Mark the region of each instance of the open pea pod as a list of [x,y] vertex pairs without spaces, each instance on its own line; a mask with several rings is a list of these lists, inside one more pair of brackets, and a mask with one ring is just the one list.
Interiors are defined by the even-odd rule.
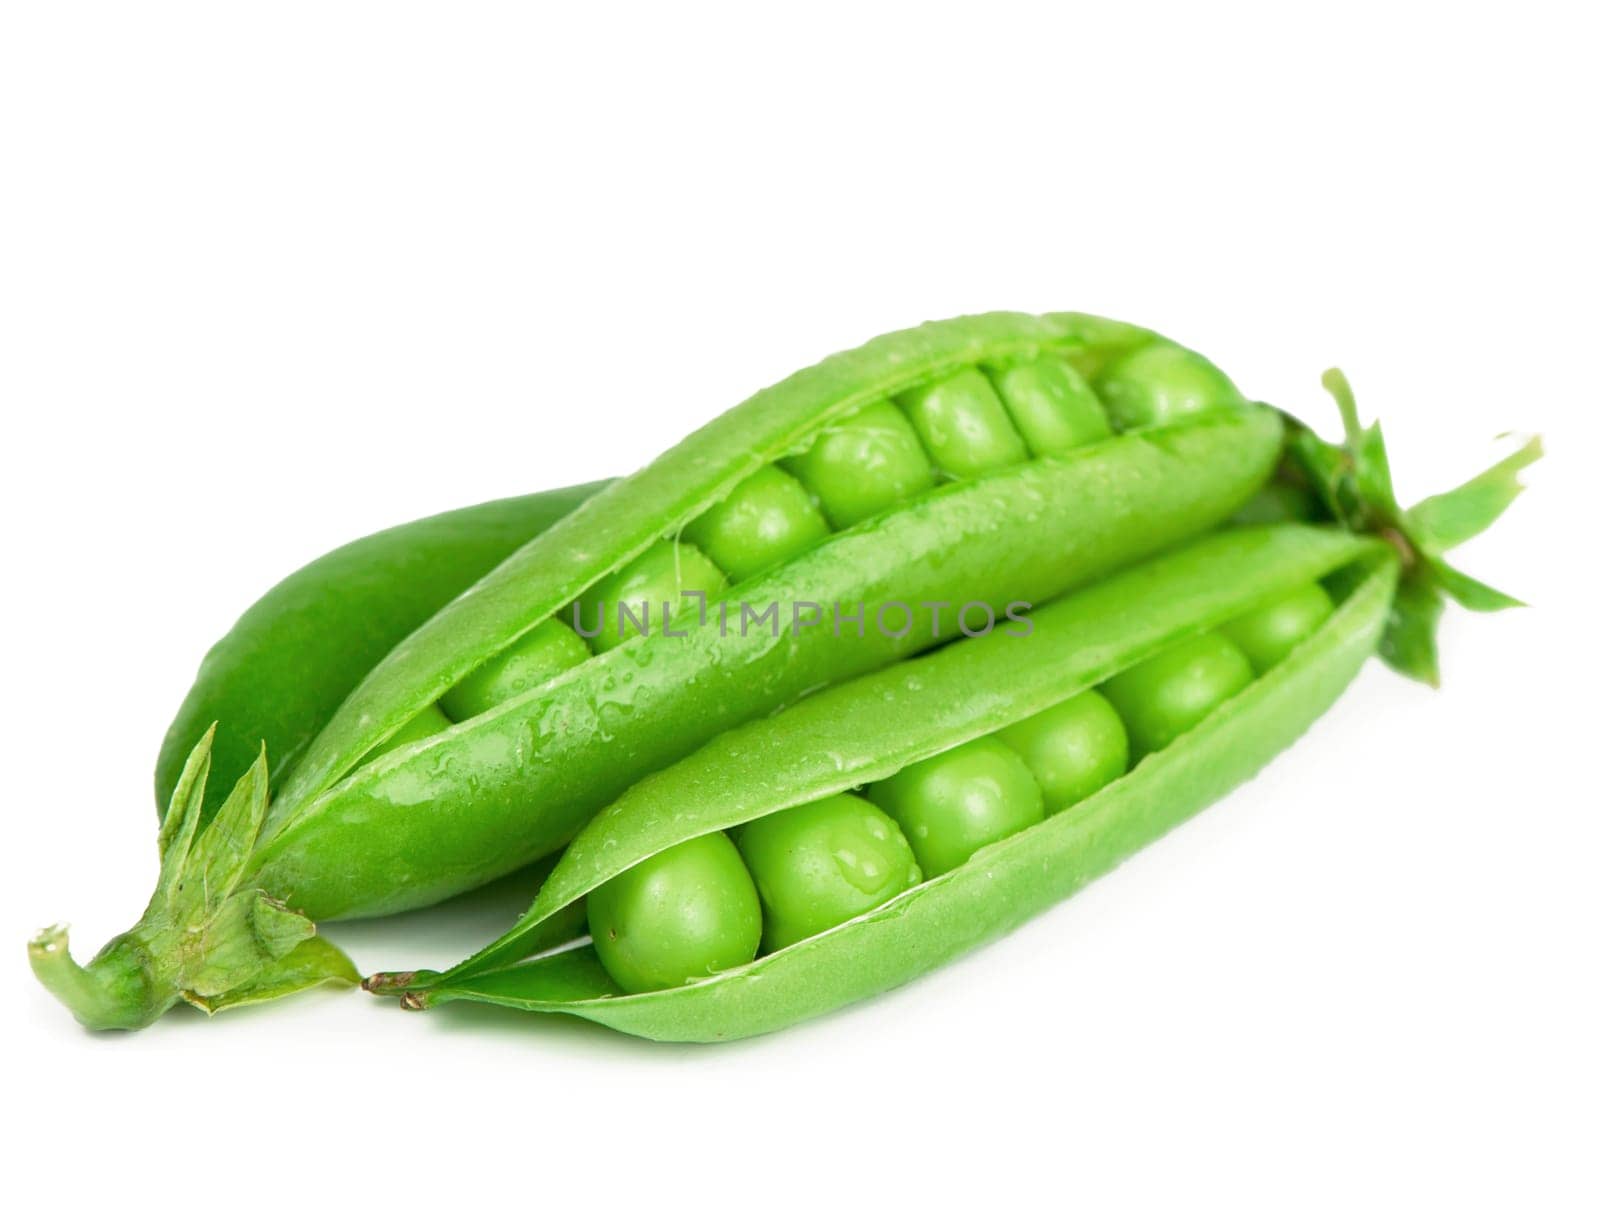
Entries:
[[1036,612],[1030,637],[969,641],[839,686],[723,736],[623,795],[574,841],[519,929],[531,933],[546,916],[672,846],[875,781],[1071,698],[1180,640],[1235,617],[1274,592],[1351,567],[1355,582],[1330,618],[1290,655],[1175,741],[1093,796],[981,850],[964,863],[904,890],[883,905],[755,960],[675,988],[629,993],[617,986],[590,945],[505,968],[493,965],[517,949],[510,938],[443,976],[388,977],[413,1008],[460,1000],[578,1015],[629,1033],[660,1040],[721,1041],[778,1029],[901,984],[1001,934],[1068,895],[1253,775],[1331,704],[1378,644],[1393,600],[1400,563],[1386,546],[1333,531],[1286,527],[1231,530],[1158,562],[1144,565]]
[[1031,612],[1031,631],[963,641],[809,696],[781,713],[742,725],[638,784],[593,819],[566,849],[532,907],[509,933],[449,972],[450,980],[514,961],[536,950],[544,923],[596,886],[667,846],[876,780],[960,742],[1011,725],[1108,677],[1152,652],[1245,610],[1263,596],[1336,570],[1373,550],[1372,542],[1331,528],[1292,525],[1226,531],[1116,575]]
[[[1074,891],[1253,775],[1330,705],[1373,651],[1416,677],[1414,650],[1431,661],[1434,615],[1418,618],[1406,591],[1451,595],[1470,609],[1498,609],[1517,603],[1445,565],[1439,552],[1486,528],[1517,495],[1519,470],[1538,456],[1537,441],[1463,486],[1404,513],[1393,497],[1379,433],[1359,426],[1341,376],[1330,374],[1352,438],[1344,451],[1299,434],[1296,480],[1335,496],[1322,504],[1345,529],[1286,524],[1234,528],[1057,600],[1029,617],[1028,634],[964,642],[837,686],[728,733],[630,789],[574,839],[522,919],[506,935],[447,972],[380,973],[365,984],[416,1009],[456,1000],[578,1015],[649,1039],[715,1041],[773,1030],[896,986],[1006,931]],[[540,955],[568,935],[556,923],[586,897],[591,945]]]
[[[857,675],[956,634],[954,607],[1037,602],[1199,533],[1229,516],[1272,472],[1282,437],[1278,413],[1244,402],[1214,367],[1140,330],[1111,329],[1099,322],[998,314],[932,324],[882,338],[802,372],[723,415],[640,472],[613,485],[512,557],[398,647],[343,705],[278,793],[257,854],[264,889],[316,918],[380,913],[432,902],[561,847],[602,803],[720,731],[836,679]],[[682,540],[751,479],[782,472],[829,513],[825,532],[721,594],[721,611],[858,611],[867,620],[891,604],[908,609],[908,624],[894,635],[791,626],[730,634],[725,621],[705,616],[674,635],[635,636],[566,667],[534,688],[360,767],[362,758],[479,669],[545,630],[567,631],[552,619],[653,549],[665,552],[669,591],[712,588],[702,553]],[[1125,428],[1115,433],[1102,406],[1092,441],[1030,450],[994,387],[1016,368],[1078,379],[1072,359],[1122,380],[1102,383]],[[1128,356],[1173,353],[1182,378],[1160,369],[1141,381]],[[897,479],[910,474],[875,511],[859,495],[883,469]],[[1021,389],[1014,404],[1049,403],[1053,390]],[[842,472],[829,449],[850,439]]]

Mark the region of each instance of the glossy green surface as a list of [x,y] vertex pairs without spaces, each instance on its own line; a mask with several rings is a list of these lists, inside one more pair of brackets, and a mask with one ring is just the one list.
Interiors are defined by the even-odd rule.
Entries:
[[968,477],[1028,460],[1029,452],[989,379],[978,369],[966,368],[902,394],[898,401],[939,470],[954,477]]
[[1248,660],[1236,646],[1218,632],[1193,637],[1107,680],[1102,689],[1127,728],[1130,748],[1136,759],[1164,748],[1249,684],[1254,676]]
[[997,736],[1019,755],[1041,787],[1047,812],[1053,813],[1074,804],[1124,774],[1129,763],[1128,737],[1120,717],[1103,695],[1091,689],[998,732]]
[[[1270,468],[1277,431],[1276,416],[1244,407],[1093,445],[1070,457],[1038,461],[992,476],[949,486],[861,531],[835,536],[801,557],[727,594],[756,608],[787,611],[806,601],[873,613],[889,600],[906,603],[916,615],[909,633],[897,638],[864,633],[861,625],[774,636],[763,630],[724,635],[714,619],[676,639],[634,637],[523,698],[435,739],[386,756],[310,799],[275,831],[261,851],[261,880],[268,890],[321,918],[383,912],[430,902],[491,879],[563,845],[593,813],[639,777],[665,766],[717,733],[824,683],[866,672],[957,632],[949,608],[968,602],[1039,602],[1195,534],[1221,519]],[[938,601],[946,604],[938,636],[932,630]]]
[[1034,455],[1061,455],[1087,443],[1107,437],[1112,432],[1107,415],[1086,378],[1061,358],[1047,357],[1011,364],[989,372],[990,378],[1013,423]]
[[591,651],[584,639],[562,622],[552,619],[540,624],[508,648],[479,667],[440,697],[438,705],[452,721],[464,721],[518,697],[588,659]]
[[[1070,313],[1046,317],[994,313],[928,324],[884,336],[797,373],[713,420],[641,471],[615,484],[558,527],[519,551],[395,650],[335,714],[275,801],[272,826],[275,831],[416,710],[511,642],[715,504],[764,464],[810,449],[838,421],[858,409],[966,367],[989,365],[1050,353],[1090,368],[1106,360],[1100,351],[1150,343],[1150,333]],[[1277,415],[1231,401],[1197,416],[1226,430],[1230,418],[1257,419],[1246,433],[1256,438],[1218,437],[1207,451],[1228,452],[1221,479],[1240,502],[1260,483],[1258,450],[1273,451],[1281,438]],[[1185,477],[1199,486],[1197,505],[1209,503],[1212,467],[1191,455]],[[1142,448],[1128,447],[1130,467],[1137,468]],[[1078,492],[1069,487],[1048,493],[1074,498]],[[900,512],[916,511],[927,500],[916,500]],[[1104,447],[1133,440],[1107,440]],[[1184,490],[1174,502],[1189,502]]]
[[599,887],[589,895],[587,909],[589,928],[599,960],[617,983],[634,993],[685,985],[693,979],[745,963],[755,955],[762,932],[761,908],[751,877],[729,837],[720,832],[706,834],[659,853]]
[[208,818],[266,743],[273,784],[287,777],[311,741],[363,677],[407,635],[509,555],[606,485],[599,482],[463,508],[394,527],[339,547],[283,579],[242,614],[233,628],[207,653],[195,681],[165,735],[155,771],[157,813],[165,812],[188,755],[209,726],[215,723],[210,789],[203,810]]
[[922,880],[921,869],[900,827],[879,808],[854,794],[842,794],[804,804],[760,819],[739,830],[736,843],[763,902],[763,951],[775,950],[805,939],[872,909]]
[[1093,384],[1118,429],[1134,429],[1172,421],[1209,405],[1224,403],[1239,396],[1231,380],[1203,356],[1167,341],[1136,349],[1111,363]]
[[907,767],[868,789],[868,799],[894,818],[906,836],[925,874],[931,878],[957,867],[982,848],[1042,820],[1046,812],[1040,787],[1019,755],[997,737],[982,737]]
[[[770,954],[873,911],[923,880],[947,874],[983,851],[1056,814],[1119,777],[1128,766],[1127,743],[1117,714],[1097,691],[1084,691],[1031,717],[911,764],[869,787],[866,800],[849,791],[772,814],[738,828],[738,849],[762,899],[762,954]],[[670,971],[649,979],[618,953],[618,929],[594,930],[592,939],[601,962],[620,987],[629,992],[677,987],[704,974],[711,922],[707,915],[725,882],[743,879],[728,865],[696,877],[662,869],[680,857],[693,866],[707,858],[697,850],[720,833],[709,833],[653,855],[593,890],[589,901],[606,900],[605,917],[614,916],[613,891],[626,900],[648,899],[653,934],[669,946],[650,946],[652,967]],[[1040,777],[1069,784],[1068,799],[1046,808]],[[1031,763],[1009,744],[1014,734],[1032,755]],[[729,931],[743,942],[742,916]],[[690,927],[677,922],[680,911],[697,919]],[[677,947],[669,943],[681,930],[689,931]],[[670,961],[687,960],[687,974]]]
[[572,616],[574,628],[596,655],[610,651],[634,636],[674,633],[698,621],[701,602],[685,594],[699,593],[703,602],[715,599],[727,586],[726,578],[698,548],[684,541],[661,541],[623,567],[619,572],[592,587],[578,602]]
[[[586,831],[553,873],[530,917],[611,877],[643,848],[686,838],[708,822],[747,821],[755,811],[804,799],[820,784],[836,791],[862,776],[893,771],[912,747],[989,731],[1019,708],[1039,708],[1102,680],[1127,658],[1216,624],[1281,586],[1285,573],[1310,578],[1357,558],[1365,560],[1366,578],[1293,658],[1228,701],[1177,741],[1079,804],[984,849],[962,866],[922,883],[872,912],[748,964],[682,988],[647,994],[622,994],[586,948],[492,971],[464,968],[418,987],[414,1005],[464,1000],[575,1014],[654,1039],[708,1041],[751,1035],[797,1022],[900,984],[1008,930],[1074,891],[1253,775],[1332,703],[1374,648],[1389,609],[1399,568],[1384,547],[1344,537],[1343,545],[1291,528],[1231,532],[1058,602],[1041,616],[1038,677],[1010,670],[1013,647],[996,640],[965,643],[802,701],[781,713],[732,732],[637,787]],[[830,769],[814,763],[812,744],[822,730],[862,734],[843,763]],[[753,753],[761,756],[765,774],[759,788],[732,781],[727,771]],[[1205,590],[1164,609],[1163,598],[1187,572]],[[924,721],[896,720],[910,693],[916,695]],[[943,700],[946,692],[984,701],[977,708]],[[985,686],[1009,685],[1004,695],[985,699]],[[1124,611],[1117,627],[1106,626],[1112,605]]]
[[1333,612],[1334,604],[1327,591],[1318,583],[1298,586],[1218,629],[1244,653],[1256,673],[1262,673],[1279,663],[1300,643],[1309,637]]
[[[632,477],[612,485],[513,554],[400,642],[358,680],[280,781],[269,811],[265,757],[238,779],[221,837],[198,822],[212,751],[208,735],[189,756],[163,825],[161,886],[127,940],[151,950],[149,1007],[184,999],[214,1010],[348,974],[348,961],[311,934],[309,918],[378,914],[447,897],[561,846],[605,800],[728,728],[830,683],[873,670],[956,633],[938,611],[983,605],[1020,611],[1228,520],[1277,466],[1286,421],[1171,349],[1134,363],[1140,349],[1170,344],[1135,326],[1068,313],[1031,317],[996,312],[889,334],[792,376],[718,418]],[[759,612],[754,631],[729,638],[726,625],[681,636],[636,637],[460,724],[366,759],[460,682],[573,601],[613,583],[659,542],[672,542],[761,468],[803,456],[849,415],[965,373],[995,372],[1042,359],[1063,359],[1107,398],[1126,432],[1055,457],[1039,456],[917,494],[734,588],[735,605]],[[1361,533],[1379,532],[1412,562],[1381,640],[1384,658],[1414,677],[1437,677],[1432,631],[1445,593],[1473,609],[1504,608],[1514,600],[1451,568],[1438,554],[1504,509],[1536,445],[1407,518],[1393,498],[1380,432],[1359,426],[1348,385],[1333,371],[1324,380],[1339,401],[1349,439],[1338,447],[1291,423],[1287,477],[1312,491],[1325,514]],[[37,971],[94,1027],[125,1019],[111,958],[78,969],[55,931],[29,949]],[[779,634],[780,611],[808,605],[847,620],[831,634]],[[524,919],[485,959],[538,948],[549,916]],[[896,632],[864,630],[896,607],[912,617]],[[1034,693],[1035,682],[1010,680],[1011,696]],[[1045,677],[1055,670],[1012,662]]]
[[373,759],[402,746],[429,738],[450,729],[452,722],[437,705],[430,705],[413,717],[382,746],[369,753],[369,759]]
[[692,522],[684,531],[684,539],[699,548],[730,581],[737,583],[787,560],[829,536],[829,526],[808,490],[793,476],[777,466],[766,466],[748,477],[719,504]]
[[[806,450],[842,417],[949,372],[1051,354],[1095,370],[1105,346],[1148,343],[1149,334],[1085,317],[995,315],[932,324],[885,337],[799,373],[717,419],[647,468],[612,487],[515,555],[397,648],[351,695],[275,799],[257,864],[262,884],[317,917],[367,915],[426,904],[493,878],[563,845],[589,815],[642,775],[665,765],[717,733],[822,684],[869,670],[956,633],[949,606],[1041,601],[1225,520],[1269,474],[1282,436],[1279,415],[1237,403],[927,492],[727,592],[736,619],[742,602],[773,620],[805,603],[863,621],[804,635],[732,634],[707,624],[680,638],[636,637],[438,738],[405,747],[350,773],[381,730],[397,725],[518,637],[719,501],[764,464]],[[863,634],[888,602],[909,605],[916,618],[904,635]]]
[[590,821],[564,852],[532,907],[512,930],[452,970],[455,977],[515,961],[540,948],[530,937],[545,920],[601,882],[659,850],[704,832],[735,827],[780,809],[865,786],[968,740],[1004,728],[1078,694],[1167,646],[1236,616],[1267,595],[1329,572],[1382,548],[1339,531],[1296,526],[1227,531],[1112,576],[1034,611],[1033,635],[966,640],[819,692],[767,719],[745,723],[637,784]]
[[785,465],[816,495],[830,523],[837,528],[847,528],[935,486],[935,473],[914,429],[902,411],[889,402],[877,402],[860,407],[825,427],[806,449],[786,458]]
[[[716,578],[685,577],[683,531],[761,469],[810,452],[824,433],[851,414],[948,378],[1051,355],[1100,371],[1150,335],[1087,317],[993,314],[892,333],[794,375],[714,420],[639,472],[608,487],[511,555],[395,645],[354,683],[269,794],[264,760],[248,769],[254,803],[233,823],[244,858],[224,895],[214,893],[205,863],[169,848],[161,874],[191,883],[200,913],[155,899],[128,939],[168,953],[152,961],[149,1002],[239,1003],[349,972],[332,947],[306,965],[278,940],[307,944],[310,920],[371,915],[432,903],[499,877],[559,847],[608,799],[731,725],[957,634],[953,611],[1021,609],[1225,521],[1267,477],[1277,459],[1284,426],[1276,412],[1230,399],[1166,426],[1103,440],[1061,457],[1036,458],[917,494],[734,588],[735,634],[717,617],[688,630],[597,640],[598,654],[468,720],[413,741],[390,742],[444,696],[554,615],[609,597],[655,597],[657,580],[677,589],[715,589]],[[59,941],[43,943],[35,967],[73,996],[80,1019],[118,1021],[110,960],[79,970]],[[837,619],[829,630],[799,635],[802,607]],[[213,757],[210,737],[197,776],[202,799]],[[259,921],[271,940],[233,942]],[[670,573],[659,565],[664,542],[674,556]],[[92,988],[104,974],[101,1013]]]

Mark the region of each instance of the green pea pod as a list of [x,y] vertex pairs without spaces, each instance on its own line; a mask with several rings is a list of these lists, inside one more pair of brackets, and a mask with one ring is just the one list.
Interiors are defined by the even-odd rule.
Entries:
[[[893,333],[802,371],[716,419],[643,470],[609,487],[510,557],[403,640],[360,680],[280,780],[269,810],[262,790],[240,784],[228,838],[250,854],[225,880],[263,918],[269,910],[319,919],[379,914],[434,902],[495,878],[561,847],[601,804],[720,731],[837,679],[863,673],[957,633],[938,603],[1033,604],[1224,521],[1268,478],[1279,457],[1283,426],[1278,412],[1248,403],[1212,365],[1144,330],[1086,317],[995,313]],[[86,971],[72,962],[59,938],[32,951],[36,970],[90,1026],[137,1026],[179,999],[228,996],[283,956],[239,931],[241,913],[207,886],[209,867],[177,790],[165,824],[163,880],[192,885],[179,902],[160,899]],[[749,555],[750,534],[725,556],[749,574],[725,595],[741,609],[859,609],[862,618],[898,602],[917,612],[898,635],[726,635],[705,620],[677,635],[638,636],[592,655],[551,617],[615,586],[626,593],[638,570],[667,551],[681,589],[713,587],[723,576],[681,538],[688,532],[714,552],[729,530],[705,517],[742,500],[763,473],[765,489],[792,492],[782,555]],[[203,744],[184,767],[196,807],[203,804],[210,749]],[[206,951],[229,950],[225,975],[206,967]],[[437,706],[448,699],[465,718],[452,723]],[[537,675],[552,651],[562,660],[551,676]],[[464,685],[478,706],[456,704]]]
[[[156,767],[157,808],[169,816],[161,844],[165,887],[183,880],[183,860],[172,852],[174,817],[193,823],[184,847],[215,817],[229,794],[205,788],[209,777],[248,779],[270,752],[275,775],[290,767],[367,670],[421,623],[504,558],[607,484],[598,482],[460,508],[383,530],[339,547],[292,573],[252,604],[207,655],[166,735]],[[254,926],[238,927],[206,955],[211,967],[194,969],[182,996],[207,1012],[268,1000],[323,982],[355,983],[359,976],[347,958],[327,941],[312,937],[299,916],[262,904],[250,911],[268,926],[281,922],[294,943],[279,955],[275,942],[259,942]],[[72,1004],[85,989],[66,957],[65,929],[53,927],[36,938],[29,950],[46,981]],[[142,976],[133,976],[119,1017],[133,1025],[150,1014]],[[127,960],[116,947],[108,948],[108,967],[141,971],[150,959]],[[190,876],[209,872],[213,864],[197,858]]]
[[[362,682],[291,773],[274,805],[269,835],[299,825],[366,755],[467,674],[662,539],[672,537],[762,467],[797,453],[832,421],[950,373],[1053,354],[1097,370],[1114,354],[1162,344],[1152,332],[1071,314],[1047,317],[996,313],[933,323],[881,337],[798,373],[719,417],[516,554],[408,639]],[[842,534],[734,593],[762,610],[773,600],[867,600],[881,592],[915,602],[919,593],[974,595],[954,574],[921,581],[908,574],[988,554],[1008,572],[1042,573],[1042,583],[1015,582],[1003,599],[1040,599],[1100,571],[1204,530],[1235,511],[1266,480],[1280,443],[1279,415],[1239,400],[1232,394],[1190,418],[1141,430],[936,491],[852,533]],[[839,648],[827,662],[797,662],[790,677],[755,692],[737,683],[728,652],[714,653],[728,690],[757,696],[752,710],[922,646],[931,638],[921,628],[892,646],[879,637],[859,653]],[[630,660],[608,653],[605,671],[578,669],[557,681],[577,682],[584,706],[593,707],[596,674],[662,699],[678,657],[705,651],[708,636],[698,635],[688,650],[670,655],[659,642],[633,647]],[[367,907],[352,899],[328,902],[339,915]],[[593,732],[603,739],[614,732],[595,719]]]
[[[1042,602],[1225,521],[1265,482],[1278,462],[1283,416],[1245,401],[1215,367],[1147,331],[1090,317],[994,315],[923,325],[823,361],[729,411],[634,476],[615,483],[523,547],[405,638],[357,683],[280,780],[269,810],[264,761],[251,766],[209,824],[201,823],[212,748],[205,738],[187,760],[162,825],[162,885],[141,922],[80,969],[56,933],[29,949],[38,975],[90,1026],[139,1027],[182,998],[203,1005],[283,992],[293,979],[293,941],[309,942],[308,920],[380,914],[444,899],[559,849],[601,805],[724,730],[837,680],[861,675],[956,634],[938,607],[970,602],[1005,608]],[[720,588],[717,558],[734,578],[726,603],[774,614],[773,634],[728,635],[712,621],[650,636],[583,642],[551,616],[619,595],[638,585]],[[844,635],[777,633],[778,609],[858,610],[857,625],[897,604],[914,613],[898,634]],[[736,531],[740,523],[768,526],[776,508],[781,531],[774,540]]]
[[[716,732],[836,678],[860,674],[935,641],[927,619],[899,638],[745,635],[724,639],[711,624],[674,643],[636,638],[557,679],[542,691],[370,765],[315,796],[268,834],[261,850],[262,882],[271,893],[319,918],[392,911],[451,895],[561,846],[621,786],[669,763]],[[954,488],[943,497],[839,538],[731,596],[759,609],[788,609],[807,601],[877,610],[888,602],[981,601],[994,608],[1042,599],[1186,537],[1224,517],[1270,465],[1276,428],[1274,419],[1246,409],[1164,429],[1162,441],[1129,436],[1071,459],[1046,461]]]
[[1170,745],[1088,799],[979,852],[963,865],[912,887],[877,909],[751,962],[677,988],[627,994],[610,979],[591,945],[507,968],[493,965],[516,952],[516,933],[443,977],[387,977],[413,1008],[462,1000],[580,1016],[657,1041],[715,1041],[768,1032],[895,987],[1005,932],[1067,896],[1255,774],[1333,702],[1377,645],[1393,601],[1400,564],[1388,547],[1336,531],[1288,526],[1231,530],[1036,611],[1032,636],[968,641],[844,684],[728,733],[632,789],[574,840],[519,930],[525,930],[659,850],[875,780],[1077,694],[1182,636],[1217,625],[1275,590],[1354,566],[1361,577],[1335,614],[1288,659]]
[[[652,1039],[717,1041],[769,1031],[895,986],[1009,929],[1072,892],[1254,774],[1330,705],[1373,650],[1409,674],[1418,653],[1432,657],[1431,627],[1446,593],[1472,609],[1500,609],[1513,601],[1453,571],[1437,553],[1487,527],[1517,494],[1519,470],[1539,455],[1536,441],[1479,477],[1406,513],[1394,502],[1377,428],[1361,429],[1349,404],[1347,450],[1299,435],[1289,483],[1342,495],[1318,505],[1345,529],[1283,524],[1236,528],[1060,599],[1033,615],[1031,636],[966,642],[840,685],[727,733],[629,790],[573,840],[526,914],[510,932],[447,972],[380,973],[366,984],[417,1009],[455,1000],[577,1015]],[[749,831],[742,844],[759,879],[770,937],[754,960],[756,937],[705,945],[691,958],[638,935],[642,917],[679,925],[663,895],[686,866],[724,830]],[[953,859],[921,823],[986,821],[981,808],[1019,780],[1038,807],[1037,777],[1057,780],[1086,743],[1050,742],[1050,729],[1082,735],[1085,712],[1110,751],[1090,785],[1047,820],[1016,791],[1016,813]],[[1176,737],[1134,748],[1143,756],[1126,776],[1122,727],[1148,738],[1151,692],[1192,705],[1206,675],[1222,680]],[[906,879],[872,801],[904,807],[895,817],[914,846],[954,867]],[[566,937],[552,922],[588,896],[590,924],[612,927],[591,945],[522,962]],[[682,934],[705,934],[708,901],[729,900],[731,933],[755,934],[724,867],[720,895],[695,895]],[[988,765],[968,802],[956,794],[952,763]],[[1426,594],[1434,613],[1419,619],[1407,593]],[[630,880],[650,912],[629,913]],[[861,822],[856,845],[840,836],[852,817]],[[784,863],[819,847],[825,862]],[[846,792],[872,783],[863,802]],[[919,794],[913,780],[942,782]],[[1328,383],[1348,402],[1341,376]]]
[[[803,603],[872,611],[902,601],[917,613],[903,635],[726,635],[710,623],[689,627],[684,639],[635,638],[464,724],[358,769],[360,758],[478,666],[663,537],[670,539],[757,469],[803,449],[826,425],[860,407],[958,370],[1011,362],[1046,352],[1072,356],[1090,352],[1072,319],[995,315],[929,325],[889,336],[800,373],[719,418],[641,472],[612,486],[517,554],[413,635],[364,680],[298,765],[275,803],[257,859],[264,889],[317,918],[379,913],[424,904],[487,880],[563,845],[592,813],[634,779],[665,765],[719,731],[838,678],[857,675],[956,633],[949,615],[937,633],[924,602],[1036,602],[1205,530],[1230,515],[1269,475],[1279,447],[1279,415],[1232,398],[1200,412],[945,485],[842,532],[723,595],[755,610],[790,610]],[[1143,331],[1121,330],[1121,342],[1153,344]]]
[[[343,545],[290,574],[250,606],[207,654],[163,741],[155,773],[158,814],[166,812],[190,752],[212,725],[211,775],[224,783],[242,777],[266,745],[273,784],[286,775],[364,675],[410,633],[519,547],[540,534],[607,483],[598,482],[465,507],[396,526]],[[204,801],[201,821],[208,821],[224,798],[215,790]]]

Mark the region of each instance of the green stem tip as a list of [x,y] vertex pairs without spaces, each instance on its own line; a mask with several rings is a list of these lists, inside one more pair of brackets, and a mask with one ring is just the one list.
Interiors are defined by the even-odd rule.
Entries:
[[65,926],[44,929],[28,946],[34,975],[89,1029],[143,1028],[181,1000],[209,1013],[279,996],[322,983],[355,983],[358,974],[345,955],[317,935],[310,919],[265,894],[250,877],[250,860],[258,844],[267,811],[267,770],[264,752],[239,781],[213,819],[201,822],[201,800],[209,767],[212,732],[207,732],[190,756],[159,833],[160,871],[152,899],[135,927],[111,941],[86,965],[79,965],[70,954]]
[[40,932],[28,945],[29,962],[39,981],[67,1006],[82,1025],[93,1030],[136,1029],[147,1025],[167,1009],[173,999],[161,1001],[148,972],[148,957],[133,939],[126,935],[110,943],[88,966],[79,965],[70,954],[66,925],[55,925]]

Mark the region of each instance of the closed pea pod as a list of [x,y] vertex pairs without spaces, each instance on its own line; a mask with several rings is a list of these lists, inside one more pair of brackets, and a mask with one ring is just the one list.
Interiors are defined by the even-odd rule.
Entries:
[[[211,773],[226,784],[243,775],[266,743],[275,783],[284,776],[362,677],[404,638],[500,562],[605,486],[599,482],[461,508],[384,530],[339,547],[286,577],[254,603],[207,655],[163,741],[155,772],[157,813],[165,813],[191,750],[214,724]],[[221,805],[222,793],[207,795],[202,809],[208,818]]]
[[[229,792],[206,789],[207,778],[265,777],[262,747],[270,751],[274,780],[282,777],[367,671],[401,640],[493,567],[606,485],[598,482],[455,509],[372,534],[328,552],[280,581],[249,607],[207,654],[164,739],[155,770],[157,811],[190,816],[197,830],[218,817]],[[345,954],[289,917],[274,925],[271,910],[252,909],[246,934],[230,936],[246,953],[238,983],[198,976],[188,987],[187,999],[208,1011],[262,1001],[324,982],[354,982],[359,975]],[[152,955],[143,944],[113,942],[104,954],[106,973],[87,977],[67,956],[64,932],[52,927],[30,945],[30,958],[43,980],[92,1026],[141,1027],[165,1007],[148,981]],[[439,730],[426,708],[394,737],[422,736]],[[177,834],[163,825],[161,847],[168,857]],[[207,851],[206,869],[223,868],[217,849]]]

